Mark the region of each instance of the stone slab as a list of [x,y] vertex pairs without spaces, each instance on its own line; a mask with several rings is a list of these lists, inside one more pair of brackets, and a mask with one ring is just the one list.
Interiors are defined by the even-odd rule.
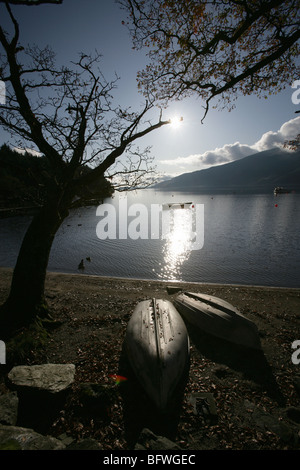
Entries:
[[39,390],[47,391],[53,393],[57,393],[67,389],[74,381],[75,373],[75,365],[71,364],[41,364],[43,365],[23,366],[16,366],[8,373],[8,379],[15,388],[33,388]]

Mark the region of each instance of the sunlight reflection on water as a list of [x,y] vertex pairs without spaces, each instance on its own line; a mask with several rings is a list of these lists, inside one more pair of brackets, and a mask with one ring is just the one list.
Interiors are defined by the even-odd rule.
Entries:
[[[179,218],[171,230],[166,230],[164,237],[153,237],[149,229],[149,239],[115,239],[99,240],[96,230],[99,220],[94,206],[73,210],[56,235],[50,255],[48,270],[56,272],[79,273],[78,266],[81,259],[85,260],[85,275],[91,275],[160,280],[231,284],[242,284],[296,287],[300,287],[300,194],[281,195],[275,198],[273,194],[213,195],[160,192],[151,189],[128,195],[128,209],[135,203],[144,204],[147,208],[149,216],[149,227],[152,228],[151,211],[151,204],[168,206],[192,200],[195,208],[204,206],[203,218],[204,222],[203,236],[206,242],[202,243],[201,224],[197,227],[195,212],[186,210],[174,210]],[[2,218],[0,225],[0,266],[13,267],[16,261],[21,242],[30,219],[25,216]],[[194,239],[190,242],[191,212],[192,212]],[[118,196],[108,201],[118,209]],[[132,217],[128,216],[128,223],[132,223]],[[91,258],[90,262],[86,261],[87,257]]]
[[181,209],[176,209],[170,210],[169,227],[169,231],[165,235],[165,243],[162,250],[163,258],[163,266],[160,273],[158,274],[161,279],[175,280],[181,278],[181,268],[183,264],[189,257],[191,252],[192,222],[192,211],[188,208]]

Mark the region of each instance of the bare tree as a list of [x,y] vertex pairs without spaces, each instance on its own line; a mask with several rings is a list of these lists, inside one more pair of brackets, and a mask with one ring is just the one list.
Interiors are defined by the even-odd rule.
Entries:
[[[168,123],[163,120],[160,112],[155,123],[149,121],[148,115],[155,105],[148,100],[139,112],[114,106],[112,94],[116,86],[117,77],[107,82],[99,68],[100,56],[97,52],[93,55],[80,54],[78,59],[69,66],[56,67],[54,54],[50,48],[41,49],[35,46],[24,49],[19,43],[19,25],[10,7],[7,3],[6,8],[15,30],[10,38],[0,26],[1,62],[1,79],[6,83],[6,104],[0,107],[0,124],[20,139],[20,145],[34,145],[49,162],[49,171],[41,177],[46,187],[45,203],[33,219],[25,235],[14,270],[10,293],[0,312],[1,337],[24,325],[28,325],[39,316],[47,315],[48,311],[44,296],[44,284],[50,250],[56,233],[76,199],[100,196],[105,192],[105,179],[110,169],[112,180],[117,176],[121,184],[132,187],[141,187],[152,171],[152,160],[148,149],[139,152],[134,145],[137,140]],[[121,156],[123,161],[118,165]]]
[[248,95],[253,94],[267,98],[269,94],[280,92],[294,76],[299,75],[298,60],[300,31],[299,26],[299,0],[160,0],[117,0],[126,11],[128,19],[127,23],[136,48],[148,48],[149,65],[138,73],[139,85],[142,91],[166,102],[172,99],[180,99],[191,95],[200,97],[204,104],[204,118],[214,97],[219,99],[218,103],[231,109],[238,94]]

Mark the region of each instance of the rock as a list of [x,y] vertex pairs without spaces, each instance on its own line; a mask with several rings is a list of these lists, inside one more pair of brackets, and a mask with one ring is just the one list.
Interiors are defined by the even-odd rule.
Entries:
[[298,395],[300,398],[300,377],[298,376],[294,378],[293,384]]
[[64,433],[60,435],[59,434],[58,438],[66,447],[74,443],[74,439],[66,434],[67,433]]
[[182,291],[182,288],[178,288],[174,286],[167,286],[166,289],[168,294],[171,295]]
[[12,369],[8,375],[9,382],[12,388],[17,391],[19,400],[19,408],[17,425],[23,427],[33,429],[38,432],[45,434],[64,406],[70,387],[74,380],[75,372],[75,366],[71,364],[43,364],[45,365],[25,366],[17,366]]
[[16,425],[17,421],[18,413],[18,408],[19,400],[16,392],[10,392],[4,394],[0,396],[0,423],[4,425]]
[[80,441],[72,443],[72,444],[67,447],[67,450],[102,450],[102,448],[100,444],[94,439],[90,438],[87,438]]
[[255,404],[247,399],[245,399],[244,402],[244,406],[247,411],[252,412],[253,412],[255,408]]
[[213,372],[218,378],[222,379],[232,375],[232,371],[226,366],[224,366],[220,365],[222,366],[217,366],[213,371]]
[[0,425],[0,450],[62,450],[66,448],[63,443],[57,439],[50,436],[44,436],[30,429],[20,427]]
[[201,416],[206,422],[208,421],[212,423],[216,422],[218,418],[217,414],[217,410],[214,398],[212,394],[207,392],[202,392],[198,393],[193,393],[188,396],[188,401],[193,407],[193,413],[197,416]]
[[91,415],[94,417],[103,418],[107,418],[110,414],[111,407],[115,401],[116,397],[116,387],[94,383],[84,383],[80,384],[79,393],[79,400],[83,407],[82,412],[87,415]]
[[21,388],[32,388],[45,391],[52,393],[58,393],[66,389],[74,382],[75,372],[75,365],[71,364],[42,364],[44,365],[22,366],[16,366],[8,373],[8,379],[13,387],[18,390]]
[[300,424],[300,408],[298,407],[290,407],[286,409],[286,414],[289,419],[298,424]]
[[252,417],[255,422],[256,426],[264,430],[269,430],[275,434],[286,443],[294,439],[294,433],[292,429],[286,424],[280,421],[275,417],[268,413],[260,410],[256,406],[253,410]]
[[144,428],[141,432],[137,442],[134,450],[181,450],[180,446],[175,443],[167,438],[167,437],[155,435],[150,429]]
[[294,433],[292,429],[291,429],[285,424],[278,421],[274,422],[267,426],[269,430],[276,434],[281,440],[287,443],[293,441],[294,441]]

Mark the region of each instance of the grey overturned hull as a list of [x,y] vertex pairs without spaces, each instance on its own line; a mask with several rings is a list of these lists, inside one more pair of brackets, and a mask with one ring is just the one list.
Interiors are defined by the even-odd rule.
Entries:
[[139,303],[136,307],[128,324],[125,339],[125,349],[132,368],[141,385],[159,410],[163,411],[167,409],[173,398],[178,386],[188,369],[190,349],[188,333],[184,322],[174,306],[171,302],[159,299],[150,299]]
[[217,337],[224,339],[230,342],[250,348],[261,349],[261,345],[258,330],[255,324],[244,316],[233,306],[229,303],[219,298],[210,295],[187,292],[176,295],[174,300],[174,304],[181,315],[191,324],[197,327],[205,332]]

